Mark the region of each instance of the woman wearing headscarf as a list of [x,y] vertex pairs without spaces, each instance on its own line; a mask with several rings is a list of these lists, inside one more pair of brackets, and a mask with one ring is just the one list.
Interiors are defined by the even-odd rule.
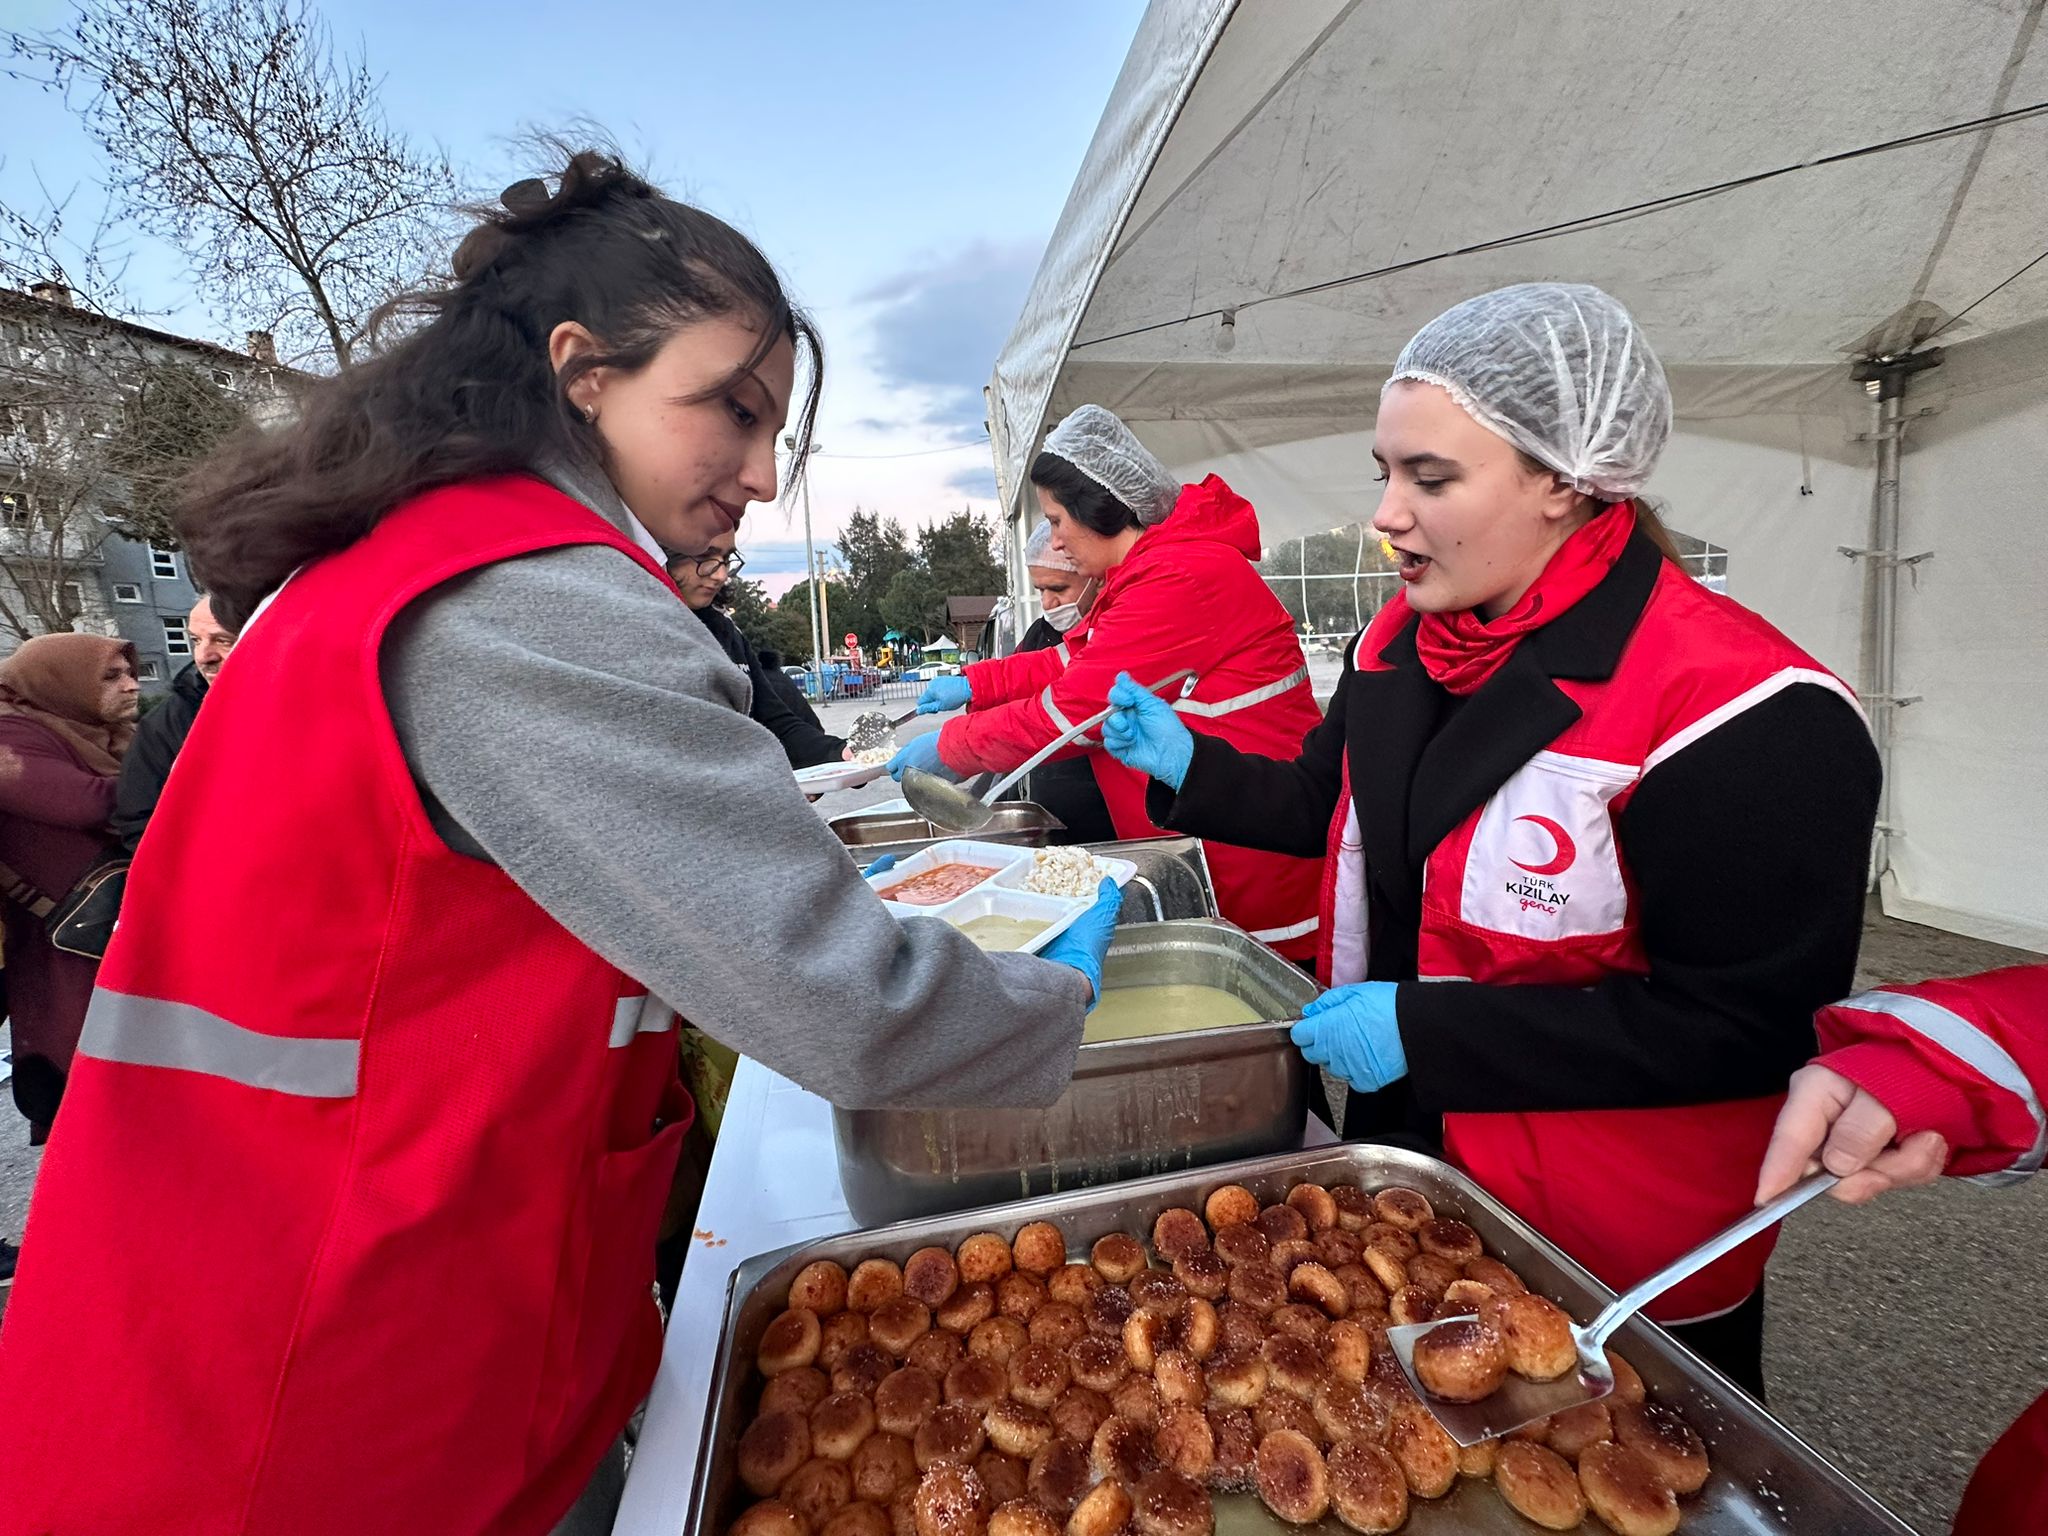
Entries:
[[[1328,848],[1322,963],[1330,987],[1295,1031],[1306,1055],[1351,1083],[1346,1134],[1434,1145],[1616,1289],[1631,1285],[1749,1210],[1755,1173],[1790,1076],[1814,1051],[1813,1012],[1848,989],[1860,935],[1864,876],[1881,770],[1851,691],[1759,617],[1689,578],[1640,496],[1667,438],[1672,407],[1662,367],[1623,306],[1591,287],[1531,283],[1469,299],[1428,324],[1405,348],[1381,397],[1374,454],[1386,488],[1373,524],[1397,552],[1403,588],[1354,643],[1326,722],[1291,760],[1254,756],[1186,731],[1175,716],[1119,682],[1105,747],[1152,778],[1147,806],[1162,826],[1286,852]],[[1764,1236],[1652,1302],[1650,1314],[1748,1390],[1760,1393]]]
[[30,639],[0,666],[0,861],[11,873],[15,899],[4,901],[5,943],[14,1060],[13,1091],[17,1106],[29,1122],[31,1145],[46,1140],[72,1063],[98,967],[95,961],[55,949],[41,919],[25,902],[62,898],[105,852],[106,825],[113,810],[121,760],[134,734],[140,699],[133,645],[120,640],[68,632]]
[[[888,766],[896,777],[912,766],[954,778],[1013,769],[1079,720],[1102,710],[1119,672],[1150,685],[1185,667],[1197,674],[1172,705],[1195,731],[1248,752],[1292,756],[1320,719],[1292,621],[1255,568],[1262,544],[1256,512],[1217,475],[1183,486],[1116,415],[1084,404],[1053,429],[1029,474],[1056,549],[1097,589],[1086,615],[1051,649],[973,664],[962,677],[937,679],[919,701],[923,713],[967,708],[938,731],[912,739]],[[1212,841],[1207,853],[1220,913],[1294,960],[1315,954],[1320,849],[1298,856]],[[1065,755],[1086,754],[1119,838],[1158,834],[1145,808],[1145,777],[1102,753],[1088,737]]]
[[[1053,650],[1087,617],[1102,583],[1081,573],[1072,556],[1054,546],[1051,523],[1040,522],[1025,543],[1024,560],[1028,579],[1041,611],[1025,632],[1014,654]],[[1113,840],[1117,835],[1088,757],[1076,756],[1043,764],[1021,785],[1016,797],[1041,805],[1062,823],[1064,830],[1051,835],[1053,843],[1078,844]]]

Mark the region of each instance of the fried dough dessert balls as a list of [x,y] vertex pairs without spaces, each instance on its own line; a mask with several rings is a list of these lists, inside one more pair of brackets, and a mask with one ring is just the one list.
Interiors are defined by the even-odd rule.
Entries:
[[1325,1438],[1332,1443],[1355,1439],[1366,1440],[1376,1444],[1383,1440],[1389,1425],[1389,1415],[1380,1400],[1360,1385],[1342,1380],[1325,1379],[1318,1387],[1312,1403],[1312,1410]]
[[1265,1336],[1265,1315],[1252,1308],[1234,1301],[1227,1301],[1218,1308],[1221,1350],[1234,1353],[1256,1353]]
[[1222,1344],[1222,1330],[1217,1308],[1206,1298],[1194,1297],[1189,1300],[1183,1313],[1174,1322],[1168,1333],[1169,1342],[1199,1361],[1209,1359]]
[[1484,1256],[1484,1246],[1477,1232],[1465,1222],[1447,1218],[1433,1218],[1421,1224],[1416,1233],[1422,1252],[1450,1260],[1460,1266]]
[[1555,1531],[1571,1530],[1583,1521],[1586,1511],[1586,1500],[1572,1466],[1553,1450],[1516,1440],[1500,1447],[1494,1471],[1495,1484],[1505,1501],[1520,1514],[1542,1528]]
[[844,1310],[847,1297],[847,1273],[841,1265],[829,1260],[819,1260],[804,1266],[791,1282],[786,1307],[807,1309],[822,1319]]
[[1308,1226],[1305,1216],[1293,1207],[1283,1203],[1269,1206],[1262,1210],[1256,1224],[1271,1244],[1277,1245],[1283,1242],[1307,1240]]
[[1492,1477],[1501,1443],[1498,1439],[1489,1439],[1472,1446],[1460,1446],[1458,1452],[1458,1470],[1461,1477],[1474,1479]]
[[1044,1509],[1027,1499],[1017,1498],[999,1504],[987,1523],[988,1536],[1060,1536],[1060,1527]]
[[853,1349],[871,1342],[871,1326],[868,1314],[849,1311],[843,1311],[822,1321],[820,1345],[816,1364],[828,1373],[836,1369]]
[[1611,1349],[1606,1349],[1604,1353],[1614,1379],[1613,1400],[1619,1404],[1639,1405],[1646,1400],[1646,1389],[1641,1377],[1627,1360]]
[[1059,1227],[1049,1222],[1031,1222],[1019,1230],[1011,1245],[1013,1263],[1016,1270],[1044,1279],[1065,1265],[1067,1254],[1065,1236]]
[[868,1397],[855,1393],[840,1393],[827,1398],[812,1410],[809,1423],[813,1455],[819,1458],[836,1461],[847,1461],[875,1429],[877,1422],[874,1406]]
[[1212,1193],[1205,1202],[1204,1211],[1209,1227],[1213,1229],[1219,1239],[1224,1229],[1255,1222],[1260,1212],[1258,1199],[1245,1187],[1233,1184],[1223,1186]]
[[1029,1334],[1024,1324],[1013,1318],[993,1317],[975,1326],[967,1338],[967,1353],[971,1356],[990,1359],[999,1364],[1007,1364],[1012,1357],[1029,1345]]
[[769,1378],[764,1386],[757,1414],[761,1417],[788,1410],[799,1412],[807,1418],[810,1410],[831,1394],[830,1381],[824,1373],[814,1368],[801,1368]]
[[1496,1293],[1484,1284],[1470,1279],[1458,1279],[1449,1286],[1437,1306],[1437,1316],[1466,1315],[1477,1315],[1479,1311]]
[[1031,1460],[1027,1476],[1027,1495],[1061,1521],[1070,1515],[1090,1486],[1093,1474],[1088,1452],[1082,1445],[1064,1440],[1054,1440]]
[[1210,1476],[1216,1459],[1213,1429],[1199,1404],[1177,1404],[1165,1412],[1154,1432],[1153,1453],[1163,1465],[1185,1477],[1201,1480]]
[[1246,1264],[1261,1264],[1267,1262],[1270,1254],[1271,1244],[1255,1224],[1245,1223],[1223,1228],[1217,1232],[1213,1251],[1228,1266],[1233,1268]]
[[1145,1475],[1132,1491],[1133,1519],[1140,1536],[1210,1536],[1214,1529],[1214,1515],[1208,1490],[1191,1478],[1168,1468]]
[[1269,1334],[1284,1334],[1318,1346],[1327,1332],[1330,1320],[1320,1309],[1302,1302],[1289,1302],[1276,1309],[1265,1321]]
[[1048,1345],[1064,1352],[1088,1336],[1087,1323],[1078,1308],[1066,1303],[1047,1301],[1027,1322],[1027,1331],[1032,1343]]
[[1299,1434],[1313,1443],[1320,1443],[1321,1429],[1315,1418],[1309,1401],[1283,1392],[1270,1391],[1251,1411],[1255,1427],[1261,1439],[1272,1433],[1287,1431]]
[[1257,1491],[1263,1503],[1279,1518],[1293,1524],[1307,1524],[1319,1520],[1330,1507],[1327,1467],[1314,1439],[1293,1431],[1281,1430],[1263,1436],[1256,1450],[1254,1464]]
[[1393,1324],[1402,1326],[1431,1321],[1435,1315],[1435,1302],[1428,1291],[1418,1286],[1408,1285],[1393,1294],[1390,1300],[1390,1314]]
[[1647,1402],[1639,1405],[1623,1405],[1612,1411],[1613,1440],[1642,1456],[1675,1493],[1686,1496],[1697,1492],[1704,1484],[1710,1471],[1706,1447],[1699,1436],[1676,1411],[1660,1404]]
[[889,1517],[885,1511],[870,1503],[855,1502],[842,1509],[826,1523],[818,1536],[890,1536],[892,1528]]
[[1226,1290],[1230,1267],[1214,1250],[1205,1247],[1197,1252],[1182,1255],[1173,1262],[1172,1274],[1191,1296],[1211,1301],[1221,1298]]
[[792,1509],[810,1530],[817,1530],[852,1501],[852,1481],[850,1471],[843,1463],[815,1458],[798,1469],[783,1485],[777,1497]]
[[1361,1258],[1362,1268],[1389,1298],[1410,1286],[1406,1261],[1384,1247],[1368,1246]]
[[1411,1359],[1420,1384],[1436,1397],[1452,1403],[1474,1403],[1490,1395],[1501,1386],[1507,1372],[1507,1350],[1500,1334],[1476,1318],[1459,1318],[1428,1330],[1415,1340]]
[[1364,1440],[1350,1440],[1333,1447],[1326,1462],[1331,1507],[1346,1526],[1367,1536],[1385,1536],[1402,1526],[1408,1515],[1409,1491],[1403,1469],[1393,1456],[1382,1447]]
[[1232,1269],[1227,1288],[1230,1299],[1263,1316],[1269,1314],[1287,1301],[1286,1281],[1278,1269],[1265,1262],[1239,1264]]
[[1366,1250],[1378,1249],[1392,1254],[1404,1264],[1422,1251],[1415,1232],[1385,1221],[1374,1221],[1362,1235]]
[[1155,1386],[1165,1404],[1200,1404],[1207,1396],[1203,1370],[1193,1356],[1182,1350],[1165,1350],[1158,1353],[1153,1370]]
[[1339,1281],[1345,1285],[1350,1305],[1350,1316],[1373,1313],[1384,1314],[1388,1307],[1388,1293],[1361,1262],[1336,1267],[1332,1272]]
[[1114,1340],[1092,1334],[1074,1344],[1068,1354],[1072,1380],[1081,1386],[1102,1393],[1113,1392],[1129,1373],[1130,1365],[1120,1339]]
[[918,1536],[915,1518],[915,1501],[916,1483],[910,1487],[898,1493],[887,1505],[893,1536]]
[[1319,1233],[1337,1227],[1338,1214],[1334,1198],[1328,1189],[1312,1183],[1304,1183],[1296,1186],[1287,1193],[1284,1203],[1302,1214],[1310,1234]]
[[1372,1196],[1367,1192],[1347,1183],[1328,1186],[1336,1210],[1339,1229],[1352,1233],[1361,1233],[1377,1219]]
[[1412,1494],[1427,1499],[1442,1497],[1455,1484],[1458,1474],[1458,1446],[1437,1421],[1421,1404],[1409,1401],[1391,1412],[1386,1447],[1400,1466]]
[[993,1283],[1012,1272],[1013,1262],[1010,1244],[997,1234],[985,1232],[974,1234],[963,1240],[954,1253],[963,1283]]
[[1189,1299],[1186,1288],[1167,1271],[1149,1271],[1133,1278],[1128,1288],[1129,1297],[1137,1309],[1169,1318],[1177,1316],[1184,1310]]
[[996,1306],[994,1286],[986,1282],[959,1286],[950,1297],[936,1308],[935,1316],[941,1327],[964,1337],[983,1322],[995,1316]]
[[1296,1266],[1288,1276],[1289,1293],[1300,1300],[1318,1307],[1331,1318],[1343,1318],[1350,1312],[1350,1293],[1332,1271],[1319,1262],[1309,1261]]
[[900,1493],[913,1491],[917,1485],[918,1475],[912,1443],[905,1435],[884,1432],[870,1436],[855,1452],[849,1464],[856,1497],[878,1505],[885,1505]]
[[1540,1381],[1554,1380],[1577,1365],[1576,1347],[1572,1337],[1570,1317],[1559,1306],[1543,1297],[1528,1293],[1495,1298],[1482,1308],[1481,1318],[1498,1332],[1505,1345],[1508,1368],[1525,1378]]
[[1364,1327],[1352,1321],[1340,1321],[1332,1324],[1323,1337],[1320,1347],[1326,1372],[1335,1379],[1361,1384],[1366,1380],[1371,1361],[1371,1336]]
[[1008,1390],[1011,1397],[1019,1402],[1040,1410],[1049,1410],[1070,1385],[1069,1363],[1064,1353],[1047,1345],[1029,1344],[1011,1357],[1008,1363]]
[[1290,1275],[1297,1266],[1316,1259],[1315,1245],[1307,1239],[1288,1239],[1273,1243],[1267,1262],[1285,1277]]
[[1103,1421],[1112,1416],[1112,1409],[1108,1398],[1099,1392],[1085,1387],[1076,1386],[1069,1389],[1054,1406],[1051,1412],[1051,1420],[1055,1434],[1080,1444],[1088,1444]]
[[1106,1283],[1090,1264],[1071,1262],[1064,1265],[1047,1279],[1048,1299],[1083,1310]]
[[1053,1438],[1053,1426],[1044,1412],[1020,1402],[1012,1400],[997,1403],[984,1416],[983,1425],[988,1444],[1003,1455],[1024,1459],[1031,1457]]
[[945,1465],[931,1470],[922,1479],[914,1496],[913,1509],[917,1536],[984,1536],[988,1511],[986,1493],[977,1476],[967,1466]]
[[1400,1186],[1391,1186],[1377,1192],[1374,1197],[1374,1209],[1379,1220],[1412,1233],[1418,1231],[1424,1223],[1434,1218],[1434,1211],[1428,1199],[1418,1191]]
[[1365,1244],[1360,1236],[1337,1227],[1333,1227],[1316,1234],[1313,1239],[1317,1261],[1333,1271],[1361,1260]]
[[1199,1214],[1185,1208],[1169,1208],[1156,1218],[1152,1232],[1153,1247],[1168,1263],[1187,1255],[1209,1249],[1209,1231]]
[[758,1417],[741,1436],[737,1452],[737,1466],[742,1482],[757,1496],[765,1497],[775,1493],[785,1481],[811,1458],[810,1432],[807,1416],[788,1409]]
[[765,1500],[748,1508],[729,1529],[728,1536],[809,1536],[802,1521],[790,1507],[778,1500]]
[[1211,1400],[1227,1407],[1252,1407],[1264,1397],[1268,1383],[1268,1372],[1265,1362],[1258,1354],[1231,1352],[1214,1358],[1207,1367],[1206,1383]]
[[982,1482],[986,1506],[999,1506],[1025,1497],[1027,1474],[1027,1462],[990,1449],[977,1458],[973,1469],[977,1478]]
[[1126,1285],[1136,1276],[1146,1270],[1148,1261],[1143,1245],[1128,1233],[1110,1233],[1094,1243],[1090,1252],[1091,1263],[1103,1280],[1112,1286]]
[[1551,1416],[1547,1423],[1545,1445],[1575,1464],[1590,1446],[1614,1438],[1609,1400],[1602,1399],[1580,1404]]
[[903,1278],[901,1269],[893,1262],[882,1259],[869,1259],[857,1265],[848,1280],[846,1306],[854,1312],[871,1313],[885,1303],[903,1295]]
[[930,1331],[931,1315],[926,1305],[904,1294],[882,1305],[869,1315],[869,1335],[872,1343],[894,1358],[902,1360],[916,1341]]
[[1578,1465],[1578,1477],[1589,1508],[1618,1536],[1672,1536],[1681,1521],[1676,1493],[1661,1480],[1652,1464],[1639,1453],[1612,1441],[1589,1446]]
[[927,1471],[943,1462],[969,1468],[985,1446],[984,1410],[978,1410],[964,1403],[948,1403],[935,1410],[919,1428],[913,1439],[914,1454],[919,1471]]
[[1091,1443],[1090,1454],[1095,1471],[1100,1477],[1132,1484],[1157,1465],[1153,1445],[1154,1427],[1121,1417],[1112,1417],[1099,1427]]
[[873,1344],[863,1344],[849,1351],[845,1359],[830,1372],[833,1393],[854,1392],[871,1396],[881,1382],[897,1368],[896,1362]]
[[1248,1491],[1253,1484],[1255,1454],[1260,1435],[1249,1412],[1238,1408],[1211,1408],[1206,1415],[1213,1435],[1214,1463],[1209,1480],[1212,1487],[1228,1491]]
[[1464,1276],[1504,1295],[1525,1293],[1529,1288],[1516,1271],[1504,1263],[1488,1255],[1482,1255],[1466,1261],[1464,1265]]
[[950,1404],[956,1403],[979,1412],[984,1412],[1009,1394],[1007,1367],[984,1357],[967,1356],[959,1361],[948,1371],[943,1384],[944,1400]]
[[1277,1390],[1305,1400],[1312,1400],[1323,1375],[1321,1354],[1315,1345],[1290,1335],[1276,1334],[1266,1340],[1261,1353],[1267,1368],[1269,1391]]
[[1013,1272],[996,1283],[996,1300],[998,1313],[1027,1323],[1048,1300],[1046,1288],[1042,1280],[1023,1272]]
[[792,1308],[779,1315],[765,1329],[757,1350],[757,1366],[763,1376],[771,1377],[784,1372],[810,1366],[816,1361],[822,1340],[821,1325],[816,1314],[801,1308]]
[[1164,1410],[1164,1403],[1150,1377],[1132,1376],[1125,1380],[1111,1396],[1112,1414],[1140,1424],[1148,1430],[1155,1428]]
[[1463,1276],[1461,1266],[1449,1260],[1424,1252],[1408,1262],[1407,1269],[1410,1283],[1428,1292],[1433,1301],[1439,1300],[1446,1294],[1448,1287]]
[[1070,1517],[1066,1529],[1067,1536],[1114,1536],[1124,1528],[1132,1514],[1132,1501],[1121,1485],[1112,1480],[1099,1483],[1084,1496]]
[[930,1308],[937,1309],[943,1306],[959,1288],[961,1277],[953,1255],[942,1247],[925,1247],[914,1252],[902,1267],[903,1294]]
[[1137,1309],[1127,1290],[1119,1286],[1107,1286],[1096,1294],[1083,1310],[1091,1332],[1103,1336],[1120,1340],[1125,1323]]
[[1168,1320],[1156,1314],[1141,1310],[1133,1313],[1125,1325],[1122,1342],[1125,1355],[1134,1370],[1148,1374],[1152,1371],[1158,1350],[1162,1347],[1168,1328]]

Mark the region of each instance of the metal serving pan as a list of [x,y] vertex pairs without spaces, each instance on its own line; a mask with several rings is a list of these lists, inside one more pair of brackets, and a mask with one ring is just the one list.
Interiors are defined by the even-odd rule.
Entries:
[[1197,919],[1119,927],[1105,961],[1104,989],[1175,982],[1215,986],[1243,1000],[1268,1022],[1081,1045],[1073,1081],[1059,1100],[1045,1109],[906,1110],[835,1110],[834,1127],[842,1187],[852,1215],[870,1225],[1267,1153],[1300,1144],[1315,1074],[1289,1040],[1288,1024],[1319,989],[1305,974],[1241,931],[1215,919]]
[[[1590,1316],[1614,1294],[1461,1173],[1440,1161],[1390,1147],[1346,1144],[1284,1154],[1191,1174],[1185,1172],[807,1242],[744,1262],[731,1280],[686,1536],[721,1536],[748,1500],[734,1466],[737,1442],[759,1396],[752,1360],[764,1328],[782,1308],[791,1279],[808,1261],[830,1258],[848,1266],[877,1255],[900,1262],[928,1243],[951,1247],[975,1231],[992,1230],[1008,1237],[1028,1221],[1052,1221],[1066,1233],[1070,1254],[1079,1255],[1105,1233],[1122,1230],[1148,1240],[1157,1213],[1177,1205],[1200,1210],[1208,1194],[1223,1183],[1240,1182],[1270,1202],[1299,1182],[1409,1185],[1424,1192],[1440,1212],[1464,1220],[1536,1289],[1580,1316]],[[1699,1495],[1686,1501],[1680,1536],[1764,1536],[1768,1533],[1825,1533],[1829,1536],[1914,1536],[1910,1529],[1725,1379],[1640,1315],[1626,1323],[1613,1340],[1660,1400],[1682,1412],[1710,1446],[1713,1474]],[[1491,1487],[1463,1479],[1450,1495],[1437,1501],[1415,1500],[1404,1533],[1422,1536],[1532,1536],[1538,1528],[1514,1513]],[[1285,1536],[1302,1531],[1271,1516],[1252,1494],[1219,1496],[1216,1509],[1219,1536]],[[1332,1514],[1317,1528],[1327,1536],[1348,1536]]]
[[[863,861],[893,853],[900,858],[931,842],[954,839],[962,834],[939,828],[913,811],[902,809],[844,815],[827,823],[845,846]],[[1031,847],[1045,846],[1052,833],[1064,830],[1064,823],[1044,807],[1028,802],[999,802],[987,827],[972,834],[979,840]]]

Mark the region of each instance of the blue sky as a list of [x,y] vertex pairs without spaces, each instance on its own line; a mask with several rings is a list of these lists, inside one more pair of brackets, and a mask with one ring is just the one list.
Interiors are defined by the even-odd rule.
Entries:
[[[569,7],[530,0],[327,0],[322,9],[339,40],[359,41],[384,81],[384,101],[394,125],[441,144],[478,187],[493,191],[535,168],[520,159],[519,133],[585,119],[603,126],[664,188],[703,204],[754,235],[820,322],[828,345],[827,390],[811,496],[821,539],[858,503],[916,521],[966,505],[993,505],[980,393],[1060,210],[1144,8],[1141,0],[791,0],[777,5],[591,0]],[[71,218],[89,222],[101,204],[94,147],[57,101],[28,84],[0,78],[0,198],[34,205],[37,178],[58,194],[77,187]],[[188,332],[232,341],[241,327],[195,302],[174,253],[134,239],[128,276],[140,302]],[[741,538],[755,575],[802,569],[801,522],[774,505],[755,509]],[[61,23],[69,7],[49,0],[0,0],[0,21],[26,30]]]

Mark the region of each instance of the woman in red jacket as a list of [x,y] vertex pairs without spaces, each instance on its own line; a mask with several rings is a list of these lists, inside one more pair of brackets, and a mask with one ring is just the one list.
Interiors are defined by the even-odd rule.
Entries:
[[[1292,621],[1255,568],[1262,545],[1255,511],[1217,476],[1183,487],[1116,416],[1099,406],[1083,405],[1055,427],[1029,473],[1053,541],[1098,592],[1079,630],[1053,648],[973,664],[962,677],[936,679],[919,702],[921,712],[968,709],[935,733],[913,738],[889,765],[892,775],[914,767],[956,778],[1015,768],[1071,724],[1101,710],[1120,671],[1151,683],[1185,667],[1197,675],[1173,706],[1194,730],[1249,752],[1291,756],[1320,719]],[[1306,960],[1315,954],[1320,854],[1288,855],[1212,841],[1207,851],[1221,914],[1291,958]],[[1155,836],[1159,829],[1145,812],[1144,779],[1083,740],[1090,759],[1118,837]]]
[[[1434,1145],[1616,1289],[1633,1284],[1742,1214],[1787,1078],[1811,1053],[1813,1010],[1845,991],[1852,976],[1880,766],[1851,692],[1761,619],[1690,579],[1637,499],[1667,437],[1671,402],[1662,369],[1622,305],[1594,288],[1536,283],[1467,300],[1430,324],[1404,350],[1380,403],[1374,452],[1387,487],[1373,523],[1398,551],[1404,588],[1357,640],[1326,721],[1291,759],[1252,756],[1182,730],[1172,715],[1118,683],[1104,745],[1153,778],[1147,807],[1162,826],[1286,852],[1328,847],[1322,959],[1331,986],[1294,1033],[1308,1057],[1352,1084],[1345,1132]],[[1762,1273],[1769,1242],[1760,1238],[1658,1299],[1650,1314],[1752,1392],[1761,1392]]]
[[[1822,1010],[1816,1023],[1823,1054],[1794,1076],[1762,1167],[1756,1197],[1759,1204],[1777,1196],[1817,1162],[1842,1178],[1831,1194],[1848,1203],[1862,1203],[1887,1190],[1931,1184],[1944,1173],[1990,1183],[2013,1182],[2039,1172],[2048,1141],[2048,965],[2006,968],[1973,977],[1875,989]],[[2042,1394],[1988,1452],[1966,1490],[1954,1524],[1955,1536],[2000,1536],[2048,1530],[2048,1393]]]

